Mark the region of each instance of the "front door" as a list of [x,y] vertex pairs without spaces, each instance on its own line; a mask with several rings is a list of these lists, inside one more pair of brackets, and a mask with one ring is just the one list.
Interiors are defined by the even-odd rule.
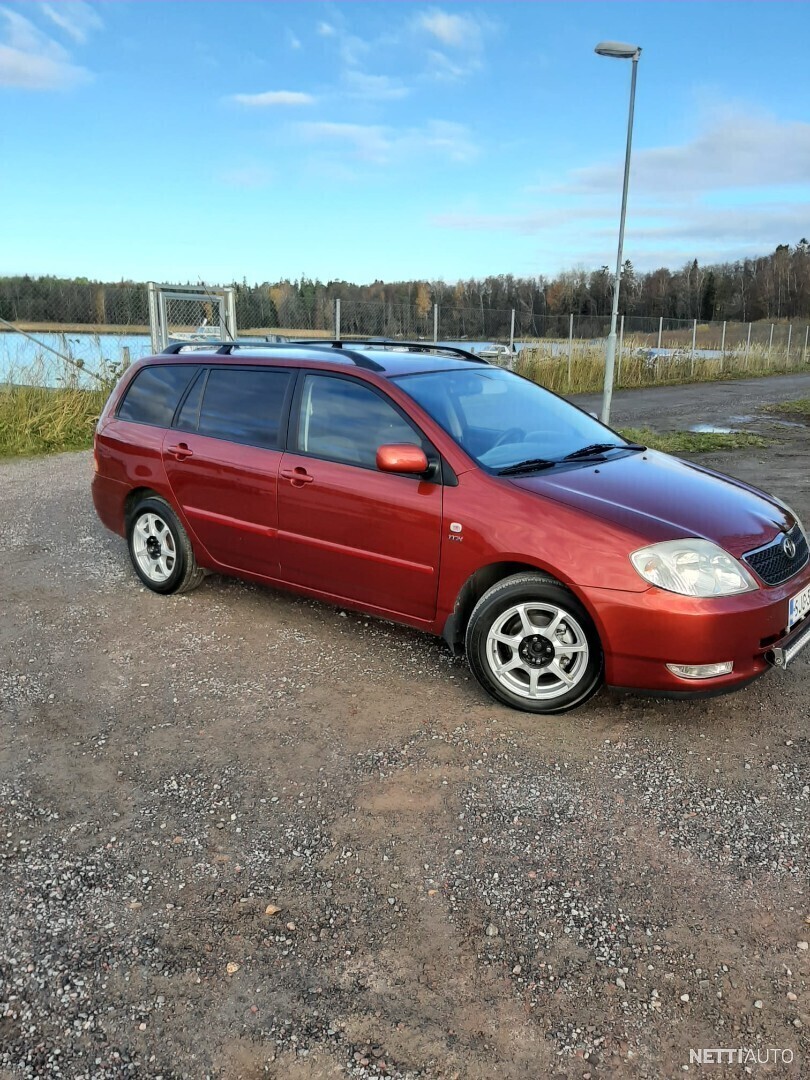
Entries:
[[280,554],[283,580],[325,593],[334,598],[424,620],[435,618],[438,581],[443,486],[417,477],[380,472],[375,463],[377,447],[389,443],[414,443],[434,454],[421,434],[383,394],[356,378],[309,373],[302,378],[297,407],[290,426],[289,448],[281,462],[278,493]]

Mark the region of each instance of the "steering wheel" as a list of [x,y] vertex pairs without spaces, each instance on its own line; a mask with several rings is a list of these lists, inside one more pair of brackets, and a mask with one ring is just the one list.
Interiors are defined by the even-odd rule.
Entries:
[[523,429],[515,426],[508,429],[499,436],[490,449],[493,449],[506,443],[516,442],[520,442],[524,440],[527,432]]

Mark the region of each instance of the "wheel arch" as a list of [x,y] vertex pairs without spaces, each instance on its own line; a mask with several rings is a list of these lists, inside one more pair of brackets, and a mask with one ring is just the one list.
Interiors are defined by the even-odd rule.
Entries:
[[127,495],[124,501],[124,525],[125,531],[128,530],[131,518],[138,503],[144,499],[152,497],[159,498],[166,502],[165,496],[152,488],[143,486],[132,489]]
[[580,595],[562,575],[555,571],[537,564],[515,559],[491,563],[481,567],[474,571],[460,589],[452,612],[445,621],[442,636],[452,651],[458,653],[462,651],[468,621],[474,607],[487,590],[500,581],[517,574],[529,572],[545,575],[572,591],[579,601],[587,607]]

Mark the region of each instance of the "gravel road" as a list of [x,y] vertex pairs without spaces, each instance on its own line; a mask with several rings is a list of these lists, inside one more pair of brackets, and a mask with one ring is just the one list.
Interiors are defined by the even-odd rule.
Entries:
[[[806,658],[733,696],[689,704],[601,693],[579,712],[543,721],[492,703],[439,643],[408,630],[216,576],[188,596],[160,598],[139,587],[122,542],[97,523],[89,498],[90,454],[0,463],[0,910],[0,1078],[304,1080],[319,1078],[666,1078],[701,1073],[689,1049],[741,1048],[749,1064],[713,1065],[711,1076],[810,1076],[810,912],[808,862],[810,663]],[[700,459],[775,491],[810,520],[806,428],[784,427],[772,447]],[[720,388],[704,386],[616,396],[616,422],[640,421],[640,403],[651,400],[650,415],[712,422]],[[806,381],[757,380],[756,394],[810,395]],[[755,411],[747,384],[721,398],[736,415]]]

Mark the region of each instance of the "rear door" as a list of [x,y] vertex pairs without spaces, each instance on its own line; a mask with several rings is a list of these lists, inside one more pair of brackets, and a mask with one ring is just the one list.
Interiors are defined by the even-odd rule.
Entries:
[[423,447],[430,458],[437,456],[422,434],[386,396],[359,379],[324,373],[301,376],[289,428],[288,451],[282,459],[279,481],[279,549],[284,580],[351,602],[424,620],[435,617],[438,580],[442,503],[442,483],[378,471],[375,460],[378,446],[388,443],[414,443]]
[[291,371],[265,366],[223,366],[203,369],[180,407],[173,429],[167,432],[162,445],[165,468],[176,501],[194,534],[216,562],[224,567],[278,578],[279,572],[277,533],[277,493],[278,473],[282,455],[280,433],[285,429],[293,378]]

